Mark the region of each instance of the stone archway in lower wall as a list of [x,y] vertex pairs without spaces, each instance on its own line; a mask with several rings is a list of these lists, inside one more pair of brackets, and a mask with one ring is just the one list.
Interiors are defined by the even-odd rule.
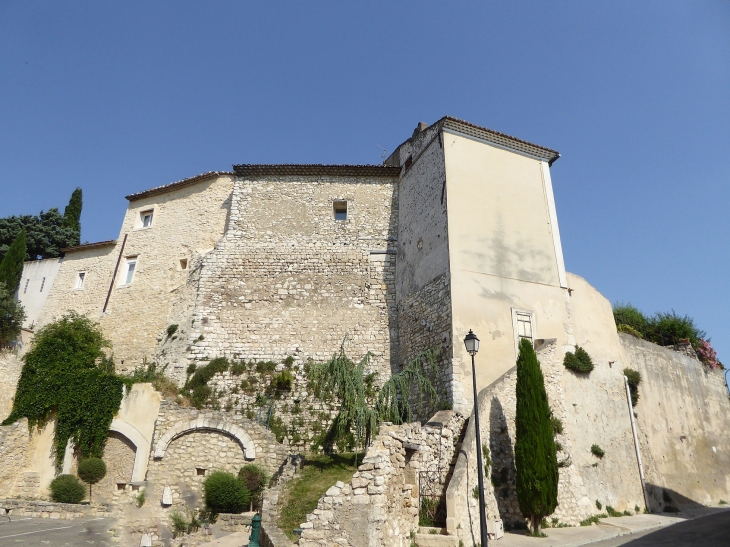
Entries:
[[185,434],[197,431],[211,431],[220,433],[234,438],[240,445],[243,451],[245,460],[254,460],[256,456],[256,449],[253,442],[244,429],[234,424],[228,423],[224,421],[205,419],[199,419],[197,420],[178,423],[163,435],[155,446],[154,459],[162,459],[168,447],[173,440]]

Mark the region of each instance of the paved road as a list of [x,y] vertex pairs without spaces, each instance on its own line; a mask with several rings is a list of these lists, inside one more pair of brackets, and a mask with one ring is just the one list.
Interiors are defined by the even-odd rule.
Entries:
[[43,546],[56,547],[105,547],[113,545],[109,531],[114,521],[110,518],[86,518],[70,520],[55,520],[35,518],[19,518],[8,523],[4,519],[0,519],[0,547],[39,547]]
[[628,536],[619,537],[590,544],[591,547],[616,547],[620,546],[629,547],[681,547],[690,546],[713,547],[730,547],[730,510],[724,512],[671,525],[656,531],[642,532]]

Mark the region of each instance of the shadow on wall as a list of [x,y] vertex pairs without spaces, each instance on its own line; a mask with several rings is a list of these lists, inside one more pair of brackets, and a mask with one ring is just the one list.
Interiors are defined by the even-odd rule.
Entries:
[[490,417],[490,452],[492,460],[491,479],[500,517],[504,522],[505,528],[510,529],[516,526],[524,525],[524,521],[520,512],[516,492],[516,472],[513,447],[507,423],[501,403],[497,397],[493,397],[491,402]]
[[706,506],[685,496],[671,489],[646,482],[647,495],[650,505],[649,510],[653,513],[674,513],[678,510],[691,510],[704,507]]

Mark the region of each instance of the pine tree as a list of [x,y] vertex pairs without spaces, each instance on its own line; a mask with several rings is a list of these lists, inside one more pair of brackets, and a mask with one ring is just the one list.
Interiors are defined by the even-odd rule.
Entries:
[[534,350],[529,340],[521,339],[519,347],[519,354],[517,362],[516,409],[516,433],[515,456],[517,497],[522,514],[530,520],[533,534],[539,534],[542,519],[553,513],[557,505],[557,495],[559,475],[555,443],[550,419],[551,415],[544,384],[544,378]]
[[16,291],[19,285],[22,274],[24,261],[26,256],[26,234],[25,229],[21,229],[0,262],[0,282],[4,283],[7,290],[12,294]]
[[70,228],[76,233],[76,239],[75,244],[78,245],[80,241],[80,233],[81,231],[80,220],[82,209],[82,192],[81,188],[76,188],[73,193],[64,211],[64,215],[63,226]]

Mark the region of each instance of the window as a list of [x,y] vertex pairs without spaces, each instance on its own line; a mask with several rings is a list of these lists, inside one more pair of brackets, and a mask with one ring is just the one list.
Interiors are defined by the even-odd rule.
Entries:
[[26,293],[30,279],[28,278],[26,281],[24,288],[23,294],[27,294]]
[[85,272],[79,272],[77,278],[76,285],[75,289],[82,289],[84,284],[85,278]]
[[179,260],[180,270],[186,270],[188,265],[188,260],[185,258]]
[[124,491],[126,488],[126,483],[116,483],[117,489],[117,491]]
[[42,283],[40,289],[39,293],[40,292],[44,291],[43,290],[46,278],[47,277],[43,277],[42,279]]
[[347,220],[347,201],[335,201],[333,204],[334,216],[335,220]]
[[133,280],[136,267],[136,258],[132,259],[128,259],[127,264],[127,269],[124,284],[127,285],[131,284]]
[[534,344],[535,336],[535,317],[533,311],[520,309],[512,308],[512,314],[514,337],[515,351],[517,355],[519,352],[518,347],[521,339],[525,338]]
[[147,210],[149,211],[144,211],[140,213],[141,217],[142,225],[143,228],[147,228],[151,226],[152,225],[153,215],[153,210]]
[[196,468],[196,475],[199,476],[205,476],[206,472],[206,469],[204,468]]

